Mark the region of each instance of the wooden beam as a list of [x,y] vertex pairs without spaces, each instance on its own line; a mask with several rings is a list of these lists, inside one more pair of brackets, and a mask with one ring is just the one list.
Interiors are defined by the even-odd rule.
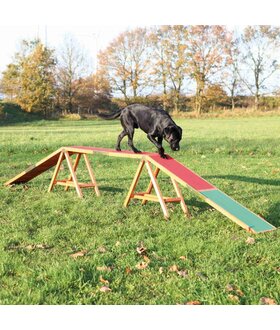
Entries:
[[78,195],[81,199],[83,196],[83,195],[78,182],[75,171],[74,172],[73,166],[71,160],[71,159],[67,150],[65,150],[64,153],[69,169],[72,177],[73,182],[77,192]]
[[[152,190],[153,186],[153,184],[151,180],[150,181],[146,191],[147,194],[150,194]],[[154,172],[154,176],[156,179],[158,175],[160,170],[157,166]],[[142,205],[145,205],[146,204],[148,200],[146,199],[145,201],[145,198],[142,202]]]
[[181,190],[177,182],[174,178],[171,177],[171,180],[174,187],[175,191],[177,195],[180,200],[180,204],[184,213],[187,217],[191,217],[191,215],[187,206],[185,203],[184,198],[182,194]]
[[87,154],[83,154],[85,160],[86,166],[90,176],[93,186],[95,190],[96,195],[99,197],[100,195],[100,191],[99,191],[95,176],[90,164],[88,157],[88,155]]
[[[75,187],[75,183],[73,181],[63,180],[57,180],[56,182],[55,180],[55,185],[67,186],[74,187]],[[95,186],[91,183],[80,183],[79,181],[78,185],[79,183],[80,188],[91,188]]]
[[62,149],[61,151],[56,165],[50,184],[48,190],[48,192],[51,192],[52,191],[55,184],[55,181],[59,172],[60,167],[65,156],[64,157],[64,153]]
[[[76,172],[81,156],[81,155],[82,154],[78,153],[75,160],[73,168],[74,171]],[[68,180],[68,181],[72,181],[72,176],[70,173]],[[65,187],[65,191],[68,191],[69,188],[69,184],[68,186],[66,185]]]
[[145,163],[146,162],[142,159],[139,164],[136,172],[130,187],[128,193],[124,202],[124,207],[127,207],[131,199],[138,182],[143,168]]
[[168,210],[165,203],[161,192],[156,178],[154,175],[150,162],[146,161],[145,164],[148,171],[148,173],[151,179],[153,186],[154,189],[159,200],[159,202],[162,208],[164,215],[165,218],[167,219],[169,216]]
[[[159,200],[157,196],[155,195],[137,193],[132,195],[132,198],[143,200],[147,200],[152,201],[159,202]],[[178,198],[168,197],[163,197],[163,199],[166,203],[175,202],[181,202],[181,199],[177,197]]]

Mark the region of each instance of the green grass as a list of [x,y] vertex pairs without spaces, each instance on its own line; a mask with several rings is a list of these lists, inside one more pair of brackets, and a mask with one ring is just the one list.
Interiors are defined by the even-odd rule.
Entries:
[[[0,304],[181,304],[197,300],[203,304],[259,304],[260,297],[268,297],[280,304],[280,291],[279,230],[253,236],[199,199],[197,195],[184,188],[182,190],[192,215],[191,219],[185,219],[179,205],[168,205],[171,215],[169,222],[164,219],[158,203],[149,203],[143,207],[137,202],[132,202],[128,208],[121,207],[137,166],[137,161],[96,155],[90,159],[99,184],[102,196],[97,199],[93,191],[84,190],[85,198],[80,200],[73,189],[65,193],[62,187],[56,187],[53,193],[47,193],[52,171],[46,172],[29,183],[8,188],[3,183],[29,166],[64,145],[86,145],[113,148],[121,126],[118,121],[80,121],[76,122],[60,121],[33,121],[22,124],[16,123],[0,127],[0,222],[1,228],[0,253]],[[264,117],[260,118],[216,119],[198,120],[182,119],[176,120],[185,131],[180,150],[176,155],[166,145],[166,151],[252,211],[261,215],[278,228],[280,224],[280,201],[279,197],[280,177],[280,117]],[[153,147],[140,130],[135,133],[135,146],[146,151],[154,151]],[[146,249],[150,262],[145,269],[140,270],[135,266],[145,260],[135,250],[142,244]],[[86,255],[73,259],[70,255],[81,250],[87,250]],[[106,279],[111,291],[106,293],[100,291]],[[161,186],[169,182],[164,175],[159,175]],[[83,165],[78,175],[82,178],[87,178]],[[169,268],[175,265],[182,273],[172,272]],[[148,184],[148,177],[140,183],[140,189]],[[250,236],[255,238],[254,244],[245,243]],[[171,195],[172,191],[165,187],[164,192]],[[107,266],[109,271],[98,268]],[[124,139],[123,148],[127,145]]]

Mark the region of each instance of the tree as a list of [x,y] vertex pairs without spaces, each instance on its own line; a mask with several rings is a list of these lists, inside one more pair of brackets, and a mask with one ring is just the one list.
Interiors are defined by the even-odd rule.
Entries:
[[60,106],[64,112],[73,113],[78,109],[73,106],[76,102],[75,99],[81,86],[78,82],[81,77],[86,74],[87,68],[85,57],[77,41],[70,35],[65,37],[63,46],[60,52],[59,57],[57,74],[58,96],[58,102]]
[[205,104],[207,108],[214,111],[217,105],[222,105],[226,103],[228,98],[226,93],[222,86],[218,84],[212,84],[214,85],[209,85],[206,87],[204,96],[205,98]]
[[55,69],[56,61],[54,55],[54,51],[46,47],[38,40],[38,42],[30,45],[31,49],[34,45],[34,50],[22,60],[22,69],[20,77],[20,81],[21,87],[18,99],[18,103],[26,112],[42,112],[46,118],[54,108],[55,98]]
[[153,58],[153,69],[152,74],[154,78],[153,81],[153,85],[163,93],[162,99],[163,105],[163,109],[166,110],[167,106],[168,82],[169,82],[168,73],[168,64],[167,51],[169,47],[168,26],[162,26],[158,27],[152,27],[149,37],[151,42],[152,51],[154,55]]
[[100,72],[97,73],[85,78],[80,78],[76,83],[80,85],[80,87],[78,90],[77,96],[75,99],[77,103],[76,106],[79,110],[79,112],[91,114],[96,113],[97,109],[108,108],[111,104],[111,89],[108,81],[104,78]]
[[0,89],[1,93],[5,95],[5,99],[8,101],[12,102],[12,101],[16,102],[19,94],[20,88],[20,69],[19,65],[15,63],[12,63],[7,66],[6,70],[2,73],[2,78],[0,84]]
[[202,108],[203,97],[206,86],[214,77],[226,64],[228,60],[228,55],[231,44],[231,34],[224,26],[216,25],[208,26],[210,25],[196,25],[188,27],[188,67],[190,76],[196,81],[195,106],[196,115],[200,115]]
[[244,30],[241,40],[242,40],[243,58],[242,60],[243,64],[243,69],[240,70],[240,77],[247,88],[254,97],[254,101],[255,109],[258,109],[261,93],[266,90],[266,83],[271,76],[279,69],[279,65],[276,59],[276,54],[275,49],[279,44],[280,28],[267,25],[261,25],[257,26],[247,26]]
[[147,38],[147,30],[143,28],[138,28],[131,31],[127,31],[121,34],[114,40],[111,43],[105,50],[100,52],[98,57],[101,70],[110,82],[111,85],[114,91],[122,94],[127,102],[132,95],[134,98],[142,94],[146,87],[150,85],[150,69],[149,42],[149,38]]
[[171,93],[173,101],[174,112],[180,111],[180,98],[184,82],[187,76],[187,47],[186,43],[187,35],[187,28],[182,25],[176,25],[170,26],[161,26],[153,30],[151,34],[151,39],[153,47],[154,59],[155,63],[153,72],[156,77],[155,82],[161,84],[163,92],[164,109],[166,106],[168,92]]
[[242,89],[241,84],[241,80],[239,76],[239,71],[241,59],[240,57],[239,40],[237,37],[233,40],[232,39],[232,44],[229,50],[229,53],[228,62],[224,69],[222,73],[222,84],[230,96],[231,108],[233,110],[235,109],[236,97],[236,96],[239,90],[240,93]]

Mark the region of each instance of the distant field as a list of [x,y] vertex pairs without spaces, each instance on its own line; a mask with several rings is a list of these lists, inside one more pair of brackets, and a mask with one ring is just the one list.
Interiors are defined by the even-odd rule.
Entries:
[[[48,171],[27,184],[6,188],[3,183],[29,166],[64,145],[84,145],[113,148],[120,130],[119,121],[62,121],[36,121],[0,127],[0,231],[1,235],[0,274],[0,304],[183,304],[187,303],[216,304],[243,304],[280,303],[280,273],[279,230],[264,234],[251,235],[208,205],[187,189],[181,189],[192,214],[192,219],[185,219],[179,205],[168,205],[171,215],[169,222],[164,219],[158,203],[149,203],[142,208],[139,202],[133,202],[126,210],[122,205],[137,166],[137,161],[96,155],[90,159],[99,184],[102,196],[97,199],[93,191],[84,190],[85,199],[79,200],[74,189],[64,192],[62,187],[56,187],[53,193],[47,193],[52,171]],[[261,117],[263,118],[193,119],[177,119],[177,123],[184,129],[180,152],[175,153],[166,145],[165,151],[202,176],[255,213],[260,214],[276,227],[280,227],[280,117]],[[144,134],[138,130],[135,135],[136,148],[147,151],[156,151]],[[146,257],[141,256],[136,250],[141,246],[146,249]],[[83,167],[79,177],[86,179]],[[148,182],[148,178],[141,183],[144,189]],[[163,174],[158,180],[168,180]],[[123,139],[123,150],[128,147]],[[167,189],[166,194],[173,194]]]

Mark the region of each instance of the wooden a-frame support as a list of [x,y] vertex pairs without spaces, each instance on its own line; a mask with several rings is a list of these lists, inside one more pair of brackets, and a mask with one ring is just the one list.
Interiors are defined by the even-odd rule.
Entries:
[[[157,179],[160,169],[156,166],[154,172],[150,162],[144,159],[142,159],[139,164],[124,203],[124,207],[127,207],[132,199],[138,199],[142,200],[142,205],[145,205],[149,201],[158,202],[160,203],[165,219],[169,218],[169,213],[167,208],[166,203],[170,203],[179,202],[185,215],[190,218],[190,213],[186,205],[179,186],[176,180],[171,177],[171,181],[174,187],[177,197],[164,197],[160,189]],[[150,179],[150,181],[146,191],[144,192],[140,192],[136,193],[135,190],[143,170],[144,166],[146,166]],[[156,190],[155,191],[156,195],[151,194],[152,189]]]
[[[93,187],[97,196],[100,196],[100,192],[97,185],[94,173],[91,167],[88,157],[86,153],[75,151],[77,155],[73,166],[72,161],[68,151],[66,149],[62,149],[54,171],[49,187],[48,192],[52,191],[55,185],[60,185],[65,186],[65,191],[67,191],[70,187],[74,187],[79,197],[82,198],[83,196],[81,188],[91,188]],[[83,155],[85,162],[91,181],[91,183],[80,183],[77,178],[76,171],[82,156]],[[62,163],[65,158],[70,172],[68,179],[61,180],[57,180],[58,175],[61,168]]]
[[[97,196],[100,196],[100,192],[97,185],[94,173],[92,169],[88,158],[88,154],[82,150],[76,149],[75,151],[69,147],[69,151],[66,148],[61,150],[49,187],[48,192],[53,190],[55,185],[60,185],[65,186],[65,192],[71,187],[74,187],[79,197],[82,198],[83,196],[81,188],[94,188]],[[169,218],[169,214],[166,203],[180,203],[185,216],[190,217],[190,213],[186,205],[177,181],[171,176],[171,181],[175,190],[177,197],[164,197],[160,189],[157,179],[160,170],[157,166],[153,172],[151,163],[146,159],[142,159],[140,162],[132,182],[124,203],[124,207],[127,207],[132,199],[138,199],[142,200],[142,205],[145,205],[148,201],[159,202],[165,218]],[[76,173],[80,160],[83,157],[92,183],[79,183]],[[150,181],[146,191],[136,193],[135,190],[145,165],[150,179]],[[57,179],[61,166],[65,159],[70,172],[68,179],[60,180]],[[73,154],[77,154],[73,165],[71,158]],[[155,195],[151,194],[153,188],[155,192]]]

